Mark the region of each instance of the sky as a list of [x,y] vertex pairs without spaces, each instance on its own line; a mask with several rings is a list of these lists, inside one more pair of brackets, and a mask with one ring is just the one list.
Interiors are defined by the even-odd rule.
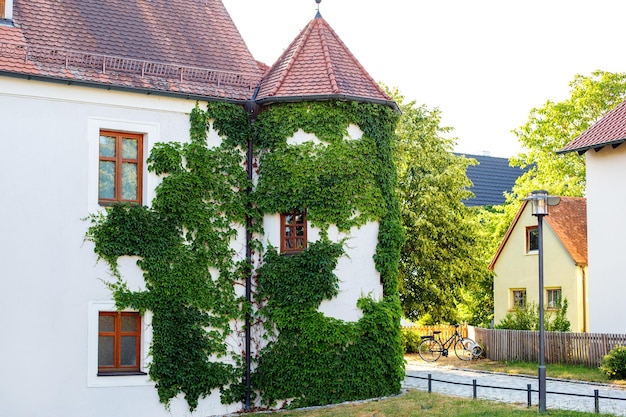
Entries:
[[[626,54],[623,47],[626,2],[619,0],[368,0],[322,0],[319,8],[322,16],[376,81],[398,88],[406,100],[441,110],[442,125],[455,128],[450,136],[456,138],[455,152],[511,158],[523,150],[511,131],[525,124],[532,109],[541,107],[549,100],[558,102],[570,96],[569,84],[576,74],[589,75],[596,70],[626,73]],[[315,16],[317,8],[316,0],[222,0],[255,58],[269,65],[273,64],[299,33]]]

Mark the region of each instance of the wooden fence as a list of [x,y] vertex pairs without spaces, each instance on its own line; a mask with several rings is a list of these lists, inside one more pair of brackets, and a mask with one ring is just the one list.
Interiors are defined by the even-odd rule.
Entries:
[[[568,332],[544,332],[545,363],[557,363],[580,364],[592,367],[599,366],[604,356],[617,345],[626,345],[626,335],[619,334],[578,333]],[[516,361],[539,362],[539,332],[533,331],[503,330],[475,328],[475,339],[485,347],[485,354],[488,359],[500,361]]]
[[[410,330],[416,332],[421,336],[432,335],[433,331],[441,331],[441,334],[439,335],[443,341],[447,340],[455,331],[455,327],[452,325],[435,325],[431,326],[403,326],[404,329]],[[468,324],[460,325],[458,329],[460,334],[464,337],[468,337]]]

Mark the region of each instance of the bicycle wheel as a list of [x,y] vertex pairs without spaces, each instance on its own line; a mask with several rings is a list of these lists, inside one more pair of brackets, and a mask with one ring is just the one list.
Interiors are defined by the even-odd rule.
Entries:
[[468,361],[474,358],[474,352],[476,348],[477,344],[471,339],[467,338],[462,338],[455,343],[454,348],[455,353],[458,358],[462,360]]
[[425,339],[418,345],[418,353],[421,358],[425,361],[429,362],[433,362],[439,359],[443,350],[441,344],[437,341],[431,338]]

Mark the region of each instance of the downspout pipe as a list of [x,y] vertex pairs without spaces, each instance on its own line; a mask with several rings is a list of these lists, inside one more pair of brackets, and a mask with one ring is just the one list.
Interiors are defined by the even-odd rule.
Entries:
[[[248,308],[245,317],[245,374],[244,378],[245,390],[244,409],[247,413],[251,408],[251,313]],[[246,163],[247,177],[250,184],[246,191],[249,198],[252,191],[253,169],[253,145],[252,130],[258,114],[259,107],[252,99],[245,103],[244,107],[250,117],[250,134],[247,141]],[[246,262],[250,272],[246,275],[245,294],[247,304],[251,306],[252,300],[252,276],[253,272],[252,263],[252,218],[248,212],[246,215]],[[250,204],[250,199],[248,198],[248,209],[251,209]]]

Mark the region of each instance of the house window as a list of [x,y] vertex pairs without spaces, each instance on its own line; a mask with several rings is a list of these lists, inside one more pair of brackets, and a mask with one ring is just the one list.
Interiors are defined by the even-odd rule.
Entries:
[[306,213],[303,211],[296,211],[288,213],[281,214],[281,252],[286,253],[295,253],[300,252],[307,247],[307,230]]
[[556,288],[554,289],[547,289],[546,292],[546,297],[547,301],[546,306],[549,309],[557,309],[561,301],[562,292],[560,288]]
[[135,312],[99,312],[98,323],[98,374],[110,374],[133,373],[140,372],[141,320],[139,313]]
[[109,131],[100,131],[99,142],[99,177],[98,200],[101,205],[106,205],[115,202],[127,202],[141,204],[141,197],[143,145],[143,136],[139,134],[134,134]]
[[4,19],[5,17],[5,0],[0,0],[0,19]]
[[537,225],[532,227],[526,227],[526,253],[535,252],[539,249],[538,231]]
[[515,289],[517,290],[512,290],[512,304],[513,308],[524,308],[526,305],[526,290],[524,289]]

